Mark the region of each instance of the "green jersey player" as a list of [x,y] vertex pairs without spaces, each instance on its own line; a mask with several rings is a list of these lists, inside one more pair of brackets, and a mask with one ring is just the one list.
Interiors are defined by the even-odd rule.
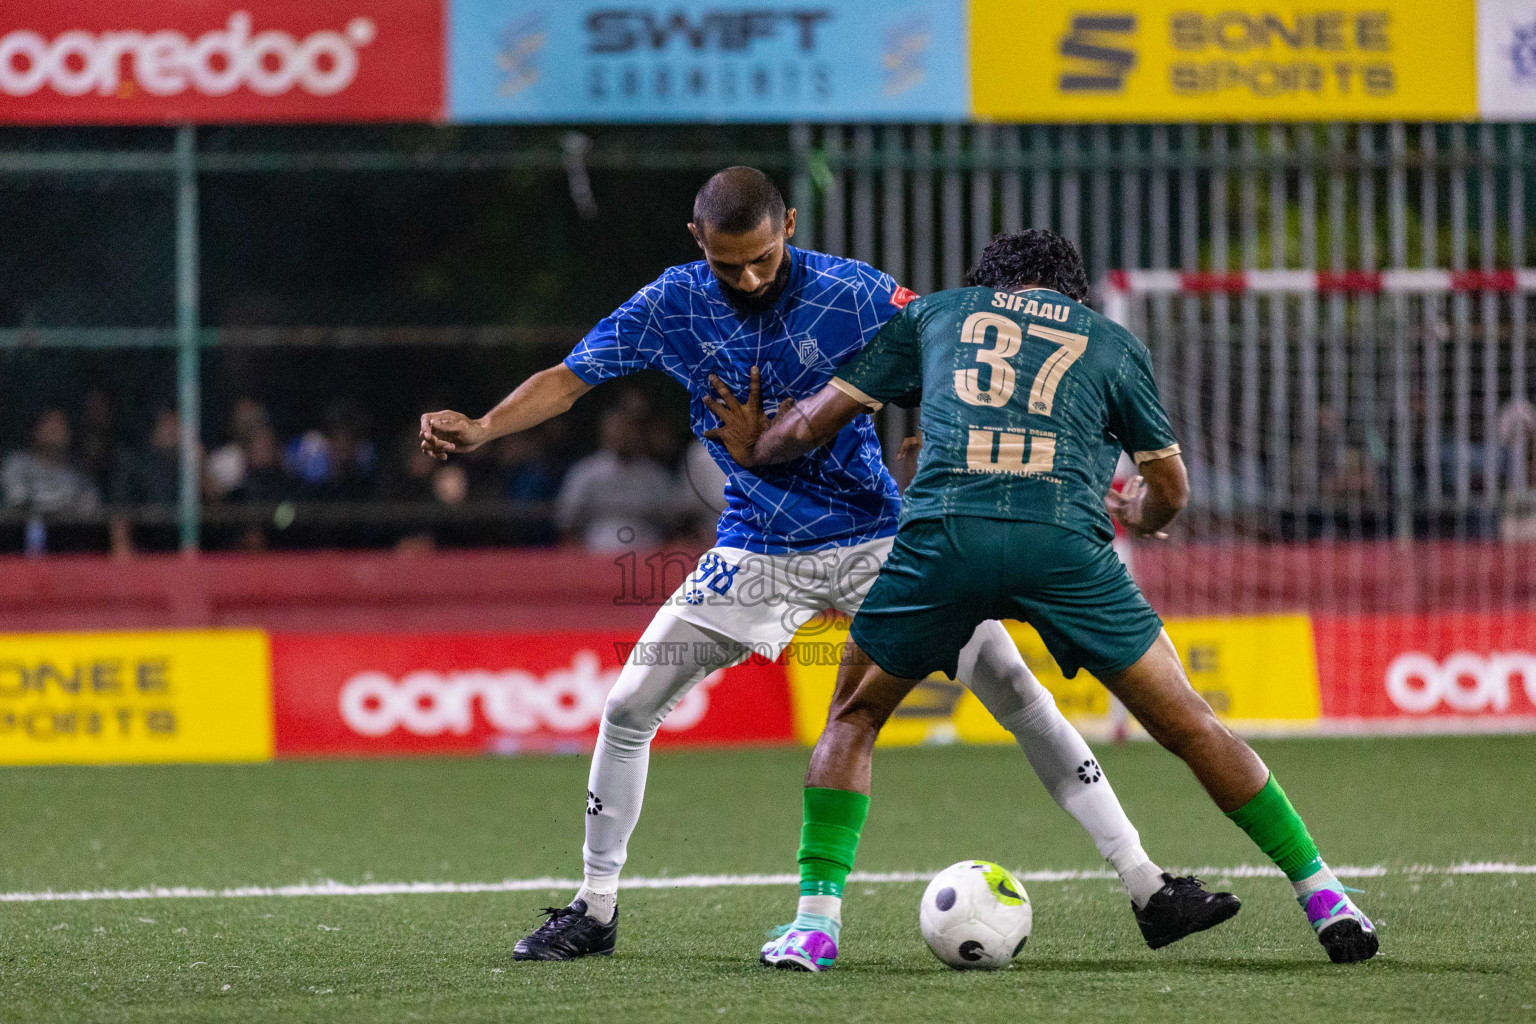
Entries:
[[[873,743],[884,722],[917,682],[936,670],[953,675],[959,650],[980,621],[1013,617],[1033,624],[1068,677],[1085,667],[1108,687],[1160,743],[1184,760],[1216,803],[1286,873],[1323,947],[1336,963],[1369,959],[1379,947],[1374,929],[1321,858],[1300,817],[1256,752],[1222,725],[1190,684],[1159,619],[1113,552],[1111,514],[1136,535],[1159,535],[1187,501],[1188,487],[1180,451],[1158,398],[1148,351],[1131,333],[1083,305],[1087,290],[1081,260],[1071,243],[1049,231],[999,236],[985,250],[967,288],[939,292],[908,304],[823,390],[767,421],[754,396],[744,407],[723,387],[712,407],[723,423],[717,435],[743,467],[776,463],[812,450],[857,416],[889,402],[921,400],[923,440],[918,469],[904,501],[895,547],[853,623],[828,720],[808,768],[801,848],[802,905],[796,921],[762,951],[764,963],[783,965],[825,960],[837,937],[818,934],[827,891],[839,890],[852,865],[868,802]],[[1108,492],[1121,449],[1133,456],[1142,475],[1121,493]]]

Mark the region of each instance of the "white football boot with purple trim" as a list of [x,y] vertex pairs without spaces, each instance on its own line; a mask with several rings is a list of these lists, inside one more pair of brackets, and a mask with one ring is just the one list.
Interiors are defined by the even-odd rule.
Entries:
[[1329,888],[1325,888],[1298,898],[1320,942],[1334,963],[1353,963],[1370,959],[1378,952],[1379,944],[1373,925],[1363,912],[1358,909],[1344,892]]
[[828,971],[834,965],[837,954],[837,935],[840,930],[839,923],[828,916],[801,913],[791,924],[779,927],[768,934],[773,938],[761,948],[760,959],[764,965],[783,969],[816,972]]

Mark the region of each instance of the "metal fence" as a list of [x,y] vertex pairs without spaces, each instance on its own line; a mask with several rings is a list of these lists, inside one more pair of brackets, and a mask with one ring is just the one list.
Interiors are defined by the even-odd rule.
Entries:
[[[413,128],[405,141],[273,145],[261,136],[213,145],[191,128],[165,132],[159,146],[13,144],[0,151],[0,192],[22,193],[40,181],[70,181],[97,194],[88,216],[133,218],[122,253],[93,262],[68,253],[64,306],[85,311],[76,319],[14,322],[0,330],[0,355],[87,348],[160,353],[154,374],[176,373],[183,436],[182,497],[177,519],[182,546],[198,546],[197,440],[209,441],[199,398],[209,354],[267,346],[469,345],[500,353],[570,335],[580,317],[558,329],[391,321],[352,324],[339,312],[320,325],[214,327],[205,306],[209,236],[199,198],[246,175],[392,180],[401,175],[534,175],[557,183],[565,214],[613,211],[603,178],[669,170],[696,177],[735,161],[787,175],[804,245],[867,259],[920,292],[957,285],[993,233],[1029,226],[1051,226],[1079,243],[1095,280],[1116,268],[1166,268],[1209,273],[1272,268],[1319,269],[1339,276],[1394,266],[1489,272],[1533,265],[1524,216],[1533,147],[1525,125],[1271,125],[1035,126],[944,124],[767,128],[690,147],[657,129],[591,134],[509,129],[467,141],[462,129]],[[1262,296],[1216,289],[1137,299],[1133,323],[1153,349],[1164,394],[1188,453],[1198,500],[1185,530],[1191,537],[1516,536],[1531,528],[1536,383],[1527,297],[1487,277],[1481,286],[1389,296],[1353,286]],[[134,275],[155,281],[159,297],[143,310],[113,306],[112,291]],[[11,260],[6,275],[58,273],[64,263]],[[892,441],[910,425],[894,415],[885,427]],[[55,219],[35,229],[60,232]]]
[[[1532,531],[1536,444],[1536,382],[1527,294],[1510,276],[1491,273],[1532,265],[1525,223],[1531,145],[1526,125],[1331,125],[1031,126],[857,126],[796,129],[795,200],[814,246],[874,262],[923,291],[961,285],[966,270],[995,232],[1051,226],[1078,243],[1095,281],[1114,269],[1165,268],[1215,276],[1250,270],[1322,270],[1324,287],[1298,285],[1264,295],[1198,279],[1183,293],[1141,297],[1132,304],[1132,325],[1153,351],[1163,392],[1190,465],[1196,503],[1187,528],[1204,537],[1522,536]],[[1480,272],[1387,295],[1375,295],[1374,270],[1417,267]]]

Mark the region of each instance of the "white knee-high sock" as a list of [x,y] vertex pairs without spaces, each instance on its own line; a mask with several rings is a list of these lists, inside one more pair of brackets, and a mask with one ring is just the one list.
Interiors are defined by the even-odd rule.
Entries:
[[[589,914],[605,922],[612,918],[620,873],[627,858],[627,844],[640,816],[648,771],[650,744],[661,721],[698,682],[712,672],[744,658],[746,649],[664,612],[651,622],[608,696],[588,779],[583,853],[585,882],[576,897],[587,901]],[[642,657],[642,652],[665,651],[662,657]],[[647,659],[655,664],[636,664]]]
[[1050,694],[1031,673],[1001,622],[982,622],[959,658],[959,677],[1018,742],[1029,763],[1055,801],[1086,829],[1102,856],[1113,866],[1138,908],[1163,885],[1161,868],[1151,861],[1140,844],[1139,834],[1124,812],[1106,776],[1084,739],[1060,712]]

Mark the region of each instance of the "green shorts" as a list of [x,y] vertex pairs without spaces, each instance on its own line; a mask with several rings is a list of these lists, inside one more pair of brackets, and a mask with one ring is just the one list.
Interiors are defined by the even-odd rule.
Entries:
[[1033,625],[1067,678],[1084,667],[1100,679],[1131,666],[1150,648],[1163,626],[1110,545],[1057,526],[1031,522],[965,516],[910,521],[901,526],[891,553],[852,624],[852,638],[882,669],[899,677],[921,679],[938,670],[954,678],[959,654],[980,622],[990,619],[1018,619]]

